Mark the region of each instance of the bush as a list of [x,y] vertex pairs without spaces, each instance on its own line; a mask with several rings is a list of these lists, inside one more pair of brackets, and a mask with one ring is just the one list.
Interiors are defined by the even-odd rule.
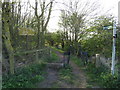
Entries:
[[107,88],[118,88],[118,84],[117,77],[116,75],[113,76],[109,73],[102,73],[100,76],[101,80],[100,80],[104,87]]
[[34,88],[35,87],[35,83],[40,82],[45,79],[44,78],[42,75],[44,73],[42,71],[44,66],[45,68],[45,64],[41,63],[35,63],[33,64],[28,66],[18,69],[16,73],[13,75],[11,75],[3,76],[2,87],[5,88]]
[[120,88],[120,84],[119,86],[120,83],[118,82],[117,75],[112,76],[110,72],[104,67],[102,67],[96,68],[94,64],[88,64],[86,70],[89,77],[90,77],[92,81],[97,82],[101,87],[108,88]]

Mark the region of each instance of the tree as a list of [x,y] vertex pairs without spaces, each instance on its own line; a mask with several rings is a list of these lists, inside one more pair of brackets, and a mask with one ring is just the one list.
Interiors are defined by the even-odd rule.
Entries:
[[3,36],[2,34],[4,42],[4,43],[7,50],[9,56],[10,68],[10,73],[13,74],[14,74],[14,53],[13,48],[11,42],[10,27],[9,29],[10,21],[10,16],[9,18],[10,14],[10,8],[11,10],[10,5],[10,3],[8,2],[3,2],[2,5],[2,23],[3,21],[2,25],[3,27],[2,28]]
[[63,32],[57,31],[53,33],[46,33],[45,37],[46,35],[46,40],[48,44],[49,42],[49,45],[59,47],[57,46],[61,45],[63,49],[64,45],[63,46],[64,43],[62,33]]
[[111,17],[107,16],[101,16],[97,18],[95,18],[95,19],[92,23],[91,21],[92,25],[89,25],[92,27],[89,27],[87,31],[89,32],[88,35],[88,37],[82,40],[82,42],[83,50],[86,51],[91,55],[96,55],[94,54],[99,53],[107,57],[111,57],[112,47],[112,28],[109,30],[103,30],[103,26],[112,26],[113,24],[113,17],[109,16]]
[[[111,15],[105,16],[107,15],[101,15],[103,16],[95,17],[95,18],[92,22],[91,21],[89,25],[92,27],[90,27],[92,31],[99,34],[104,33],[102,32],[106,30],[103,30],[103,27],[106,26],[113,26],[113,18],[115,18]],[[110,31],[110,30],[109,29],[109,31]]]
[[74,53],[77,53],[78,51],[78,45],[80,44],[79,42],[83,35],[84,34],[86,34],[85,27],[86,23],[85,25],[88,15],[89,15],[95,11],[96,9],[97,11],[96,7],[97,9],[96,3],[92,3],[92,4],[88,1],[83,3],[80,1],[74,0],[76,1],[70,1],[69,5],[65,5],[68,7],[64,10],[62,10],[61,16],[60,20],[61,18],[61,22],[59,22],[60,26],[60,28],[61,26],[64,32],[64,39],[69,42],[71,42],[68,44],[72,44],[72,45],[74,48]]
[[[27,12],[24,17],[23,15],[23,20],[21,17],[21,8],[22,8],[20,0],[18,3],[14,1],[10,1],[10,0],[7,2],[4,0],[2,3],[2,27],[3,25],[2,30],[2,39],[3,37],[2,41],[2,45],[3,51],[4,52],[6,53],[3,53],[3,58],[8,59],[9,59],[10,73],[13,74],[14,74],[14,68],[15,70],[14,63],[15,65],[14,60],[15,62],[14,54],[17,49],[18,51],[19,46],[20,48],[20,43],[19,43],[21,40],[19,36],[18,28],[22,26],[23,22],[25,22],[25,19],[27,15]],[[5,62],[7,62],[6,60]]]
[[[49,22],[52,9],[53,1],[49,1],[51,2],[46,5],[46,2],[44,0],[39,2],[39,3],[38,2],[37,0],[35,2],[35,9],[33,6],[34,12],[35,10],[35,15],[37,23],[37,28],[38,32],[37,36],[38,34],[37,38],[38,36],[38,43],[37,47],[39,48],[43,48],[45,44],[45,34],[48,23]],[[38,3],[39,5],[40,5],[41,13],[39,16],[38,11]],[[46,17],[45,14],[45,13],[47,9],[49,5],[49,8],[47,18],[44,17]]]

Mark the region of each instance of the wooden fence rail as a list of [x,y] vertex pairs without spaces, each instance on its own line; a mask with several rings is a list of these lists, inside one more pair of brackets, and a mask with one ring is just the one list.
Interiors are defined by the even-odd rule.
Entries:
[[33,50],[26,51],[16,52],[14,54],[15,56],[19,56],[20,55],[32,53],[39,52],[49,49],[48,50],[51,48],[43,48],[45,49],[41,49],[37,50],[39,49]]
[[45,48],[43,49],[39,49],[26,51],[16,52],[15,51],[14,56],[20,56],[26,54],[35,53],[35,57],[38,62],[39,56],[39,52],[47,51],[47,52],[50,57],[50,51],[51,53],[50,48]]
[[[39,56],[42,52],[43,56],[45,54],[47,54],[49,57],[51,53],[51,49],[48,47],[49,48],[45,48],[37,50],[38,49],[34,50],[22,51],[20,51],[14,52],[14,56],[23,57],[25,57],[22,55],[31,54],[34,56],[34,55],[35,53],[35,57],[34,57],[36,61],[37,60],[38,62],[39,58]],[[8,72],[9,64],[8,60],[9,62],[9,60],[2,57],[3,61],[2,59],[2,64],[5,70],[4,72]],[[16,62],[17,58],[15,61]],[[34,54],[32,54],[33,52]],[[20,63],[20,62],[19,61],[19,63]],[[17,63],[15,63],[15,64],[16,64]],[[17,64],[17,66],[18,66],[18,65]],[[17,68],[17,67],[16,66],[16,68]]]

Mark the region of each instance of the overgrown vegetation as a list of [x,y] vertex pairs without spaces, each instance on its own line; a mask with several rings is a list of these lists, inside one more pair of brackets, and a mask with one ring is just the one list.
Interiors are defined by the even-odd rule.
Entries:
[[[29,50],[35,50],[42,49],[52,46],[51,48],[65,54],[64,52],[69,53],[71,50],[72,57],[71,55],[71,59],[75,63],[80,67],[84,67],[90,78],[91,82],[95,81],[100,85],[104,87],[111,88],[115,87],[120,88],[120,84],[117,79],[120,78],[120,67],[118,71],[119,77],[116,75],[112,76],[109,71],[102,67],[97,68],[92,64],[88,64],[84,65],[84,61],[75,56],[84,57],[83,53],[87,52],[87,56],[92,56],[96,54],[99,54],[109,58],[111,57],[112,47],[112,34],[114,18],[112,15],[107,15],[98,16],[102,14],[100,14],[95,17],[97,9],[99,5],[95,2],[87,1],[84,2],[77,0],[72,1],[70,0],[69,3],[64,3],[64,10],[61,11],[60,19],[58,23],[60,27],[56,32],[52,33],[48,32],[47,26],[50,20],[52,11],[55,4],[59,3],[54,0],[47,0],[49,1],[41,0],[35,0],[32,5],[30,0],[22,4],[23,1],[11,0],[6,1],[6,0],[1,1],[2,11],[2,48],[2,56],[3,72],[9,73],[9,75],[3,77],[3,88],[28,87],[34,87],[34,83],[41,81],[44,79],[42,75],[43,68],[45,64],[37,63],[32,64],[34,65],[23,67],[25,68],[20,68],[16,71],[17,65],[23,63],[21,64],[26,64],[34,62],[36,56],[36,61],[40,58],[47,63],[60,61],[56,53],[51,52],[51,54],[49,57],[49,49],[40,51],[42,53],[36,53],[39,51],[30,54],[26,52],[24,55],[20,55],[16,56],[16,52],[25,52]],[[73,76],[72,78],[71,67],[67,66],[65,69],[61,69],[60,72],[61,79],[62,79],[68,82],[72,82]],[[120,46],[119,48],[120,40],[120,33],[118,29],[117,34],[118,32],[116,43],[116,58],[120,59]],[[110,26],[109,30],[105,30],[102,28],[108,27],[106,26]],[[95,16],[92,18],[90,17]]]
[[61,48],[51,47],[53,49],[62,53],[64,53],[63,49],[62,51]]
[[44,57],[43,59],[47,62],[52,63],[50,62],[55,62],[59,61],[59,57],[57,55],[54,51],[51,51],[50,56],[51,57]]
[[89,63],[88,64],[84,66],[83,61],[79,58],[75,56],[72,56],[71,59],[74,63],[78,65],[80,68],[85,70],[87,74],[88,78],[89,76],[88,83],[88,88],[90,88],[94,86],[97,86],[105,88],[120,88],[120,81],[119,83],[118,78],[117,74],[113,76],[113,74],[112,76],[110,70],[109,70],[105,67],[103,66],[96,68],[95,64]]
[[73,84],[74,82],[74,76],[72,72],[72,67],[70,65],[66,65],[66,67],[62,69],[61,68],[59,72],[60,78],[60,79],[65,81],[67,83]]
[[3,76],[2,80],[3,78],[2,87],[5,88],[35,88],[36,86],[34,85],[38,82],[40,82],[44,80],[43,74],[44,76],[45,72],[43,71],[45,67],[45,64],[43,63],[39,63],[41,62],[37,63],[39,62],[32,64],[18,69],[14,75],[11,75]]
[[82,62],[82,60],[76,56],[72,55],[70,59],[76,64],[80,67],[83,66],[84,66],[84,62]]
[[98,68],[96,68],[94,64],[88,64],[86,69],[87,73],[87,74],[90,78],[89,82],[90,80],[89,84],[92,84],[93,82],[97,82],[99,86],[106,88],[120,88],[120,82],[118,80],[118,76],[116,75],[112,76],[114,75],[110,75],[112,74],[109,72],[110,71],[104,68],[106,67],[102,66]]
[[[34,4],[30,4],[32,3],[28,0],[23,3],[23,1],[16,2],[18,1],[16,0],[8,0],[6,3],[6,0],[4,0],[1,2],[2,14],[2,34],[2,46],[3,54],[2,52],[3,59],[2,57],[3,62],[8,62],[9,60],[9,68],[7,69],[11,69],[8,71],[12,74],[14,74],[15,66],[16,62],[15,64],[16,59],[14,55],[17,52],[22,51],[22,52],[30,50],[41,49],[45,48],[45,35],[47,31],[47,27],[49,22],[52,10],[54,0],[50,0],[47,2],[43,0],[41,0],[39,3],[39,0],[35,0]],[[6,60],[7,58],[8,60],[8,61]],[[38,12],[39,9],[39,14]],[[24,8],[24,12],[23,10]],[[29,57],[31,57],[30,55]],[[26,55],[27,57],[27,54]]]
[[43,57],[40,59],[39,60],[39,61],[32,62],[30,65],[26,65],[23,67],[17,68],[15,74],[13,75],[11,74],[7,75],[3,75],[3,80],[2,82],[3,88],[36,88],[36,85],[39,81],[39,83],[43,81],[45,77],[43,76],[48,73],[45,72],[46,63],[51,62],[55,62],[59,60],[58,56],[57,55],[54,51],[51,51],[51,53],[49,57]]

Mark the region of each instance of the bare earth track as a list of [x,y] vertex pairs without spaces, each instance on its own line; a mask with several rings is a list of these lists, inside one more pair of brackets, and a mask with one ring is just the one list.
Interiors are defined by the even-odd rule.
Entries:
[[[59,72],[59,71],[52,68],[48,68],[46,69],[47,75],[45,76],[45,80],[42,82],[37,84],[38,88],[54,88],[56,84],[56,88],[86,88],[87,86],[87,78],[84,72],[75,64],[71,61],[70,60],[70,64],[72,68],[72,72],[74,76],[74,80],[73,81],[74,83],[73,84],[67,83],[63,80],[60,80],[58,72]],[[60,60],[63,60],[64,58],[63,54],[57,51],[55,51],[58,56],[59,56]]]

